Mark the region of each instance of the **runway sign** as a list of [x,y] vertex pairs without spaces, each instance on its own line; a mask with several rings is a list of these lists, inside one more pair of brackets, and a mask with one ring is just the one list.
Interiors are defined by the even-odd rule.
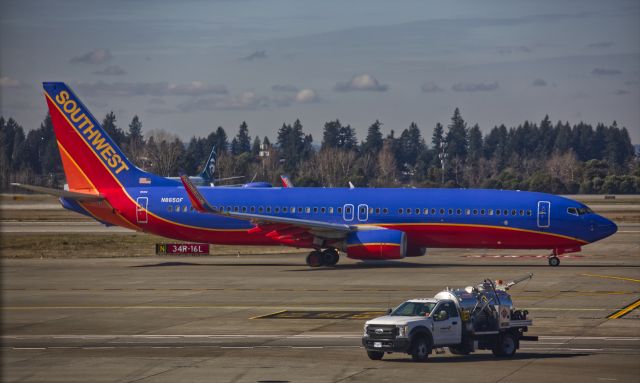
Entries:
[[169,243],[167,244],[156,244],[156,254],[159,255],[209,255],[209,244],[193,243]]

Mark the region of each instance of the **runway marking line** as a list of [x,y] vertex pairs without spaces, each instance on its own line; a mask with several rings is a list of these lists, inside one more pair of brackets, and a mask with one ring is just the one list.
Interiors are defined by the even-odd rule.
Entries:
[[597,274],[581,274],[582,276],[595,277],[610,279],[614,279],[628,281],[639,283],[640,283],[640,280],[638,279],[629,278],[614,276],[603,275]]
[[287,310],[281,310],[276,312],[263,315],[257,316],[255,316],[248,319],[252,320],[255,319],[259,319],[272,316],[277,315],[286,311]]
[[607,319],[617,319],[621,318],[625,316],[637,308],[640,307],[640,299],[639,299],[634,302],[626,306],[618,311],[607,316]]

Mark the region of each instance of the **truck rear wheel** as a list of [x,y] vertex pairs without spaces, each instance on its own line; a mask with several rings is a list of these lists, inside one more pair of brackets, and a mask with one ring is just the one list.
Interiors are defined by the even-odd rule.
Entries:
[[511,357],[515,354],[516,350],[516,340],[512,333],[505,333],[500,335],[496,343],[492,349],[493,354],[498,357]]
[[411,354],[413,361],[420,362],[424,362],[427,360],[428,356],[431,351],[431,345],[428,339],[423,336],[419,336],[413,341],[411,349]]
[[383,358],[384,354],[384,352],[378,351],[367,351],[367,356],[372,360],[380,360]]

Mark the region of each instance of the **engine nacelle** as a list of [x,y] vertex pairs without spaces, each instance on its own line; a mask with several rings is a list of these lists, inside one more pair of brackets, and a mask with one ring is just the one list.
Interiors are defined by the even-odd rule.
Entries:
[[354,232],[349,234],[346,239],[345,244],[347,256],[353,259],[374,260],[400,259],[405,257],[407,253],[407,241],[405,232],[395,230],[371,230]]

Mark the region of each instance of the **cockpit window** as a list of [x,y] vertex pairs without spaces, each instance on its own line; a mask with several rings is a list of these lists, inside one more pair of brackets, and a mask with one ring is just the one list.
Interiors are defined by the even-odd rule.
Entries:
[[434,308],[436,304],[435,302],[405,302],[398,307],[389,315],[394,316],[428,316]]
[[576,208],[574,207],[569,207],[567,210],[568,213],[573,215],[580,216],[593,213],[593,211],[589,208],[585,206],[583,207]]

